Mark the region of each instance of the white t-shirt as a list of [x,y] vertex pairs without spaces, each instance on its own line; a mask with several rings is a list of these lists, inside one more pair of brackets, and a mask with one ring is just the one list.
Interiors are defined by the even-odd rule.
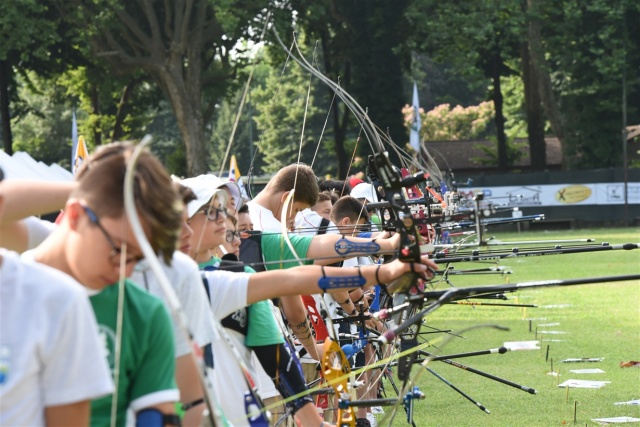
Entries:
[[281,222],[276,218],[270,210],[258,204],[254,200],[247,203],[249,207],[249,214],[255,230],[266,232],[274,232],[278,233],[282,232]]
[[32,249],[36,247],[46,239],[53,231],[57,226],[55,223],[33,216],[24,219],[23,222],[27,230],[28,236],[28,249]]
[[64,405],[97,398],[113,392],[113,385],[102,344],[99,339],[98,329],[93,311],[84,288],[68,275],[47,266],[22,262],[18,254],[0,249],[0,254],[3,259],[0,268],[0,425],[44,425],[44,408],[51,406]]
[[[180,303],[187,322],[187,326],[193,337],[194,341],[200,348],[212,342],[215,336],[213,320],[211,316],[211,311],[198,266],[189,256],[179,251],[174,251],[171,266],[162,262],[163,272],[167,275]],[[142,260],[136,266],[130,278],[136,284],[146,289],[152,294],[163,300],[168,308],[167,299],[155,275],[146,260]],[[171,312],[175,343],[175,354],[176,358],[189,353],[191,349],[188,340],[178,321]]]
[[[219,336],[213,346],[214,354],[214,368],[212,372],[212,381],[219,398],[222,410],[227,418],[233,425],[244,426],[249,424],[246,417],[244,398],[247,387],[243,374],[239,366],[237,357],[223,338]],[[205,272],[209,287],[212,312],[217,319],[222,319],[243,307],[247,306],[247,290],[250,273],[237,273],[226,271],[216,270]],[[245,360],[250,360],[251,352],[244,344],[245,337],[236,331],[225,329],[226,333]],[[251,363],[247,365],[250,374],[255,381],[257,373]]]
[[[324,218],[314,211],[308,208],[296,214],[294,230],[299,234],[306,235],[314,235],[318,234],[318,230],[321,225],[321,223]],[[338,230],[335,224],[331,221],[329,221],[325,234],[338,234]]]

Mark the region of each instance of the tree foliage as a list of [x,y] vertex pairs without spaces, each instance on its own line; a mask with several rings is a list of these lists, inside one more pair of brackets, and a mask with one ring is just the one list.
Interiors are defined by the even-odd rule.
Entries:
[[[410,85],[417,80],[423,106],[430,110],[441,104],[470,106],[492,99],[495,110],[494,125],[488,128],[497,142],[497,158],[501,167],[509,166],[509,139],[528,134],[532,167],[544,168],[544,126],[561,139],[567,168],[611,167],[621,164],[621,128],[640,121],[640,3],[632,0],[609,2],[602,0],[517,0],[474,2],[322,0],[311,2],[291,0],[271,4],[276,28],[291,43],[290,23],[294,23],[299,40],[306,40],[308,59],[317,43],[318,68],[348,91],[368,112],[373,121],[401,145],[406,137],[401,109],[410,98]],[[168,0],[161,2],[110,0],[7,0],[0,2],[0,118],[4,150],[11,153],[14,144],[42,160],[67,162],[71,111],[76,107],[81,132],[92,145],[119,139],[139,138],[146,132],[155,133],[154,149],[176,174],[190,175],[220,168],[251,59],[251,41],[258,40],[266,12],[264,3],[256,0]],[[297,158],[310,76],[291,65],[281,83],[278,77],[287,55],[273,43],[269,49],[270,60],[261,64],[263,77],[252,84],[251,115],[245,105],[233,149],[244,173],[253,159],[274,169]],[[302,161],[312,162],[319,139],[320,149],[314,165],[319,172],[345,176],[359,129],[346,107],[338,103],[329,108],[334,92],[313,80],[302,148]],[[249,153],[252,141],[261,149],[256,159]],[[370,150],[363,142],[356,153],[364,157]],[[329,123],[320,139],[325,120]]]
[[[403,87],[403,71],[409,63],[407,52],[399,47],[403,45],[407,36],[404,13],[408,4],[408,0],[389,2],[385,0],[373,0],[365,2],[353,0],[325,0],[312,2],[297,0],[290,0],[291,8],[297,12],[296,23],[311,43],[317,40],[320,46],[319,61],[322,72],[352,95],[361,106],[367,109],[370,119],[397,141],[405,139],[400,109],[405,103]],[[338,177],[345,177],[348,170],[351,154],[348,146],[356,139],[359,128],[351,113],[337,100],[331,112],[329,124],[332,131],[333,151],[338,167]],[[328,105],[334,97],[333,90],[324,87],[324,102]],[[361,156],[371,153],[371,148],[364,142],[357,147]]]
[[[39,76],[47,78],[66,69],[79,61],[77,50],[75,29],[65,26],[57,11],[49,0],[5,0],[0,3],[0,74],[0,122],[2,126],[2,138],[5,151],[10,154],[13,150],[12,122],[31,112],[31,108],[19,95],[19,84],[30,84],[29,71],[34,71]],[[19,83],[18,76],[23,77]]]
[[263,160],[265,172],[272,173],[289,164],[298,160],[298,154],[301,150],[305,154],[299,160],[309,164],[312,162],[317,140],[306,127],[307,121],[311,122],[318,119],[318,110],[313,93],[307,93],[311,90],[309,76],[305,74],[304,70],[295,64],[289,63],[287,70],[272,69],[272,73],[267,77],[264,87],[255,88],[251,96],[256,105],[256,114],[254,118],[260,131],[259,138],[257,142]]
[[216,104],[235,88],[236,67],[244,63],[242,55],[233,56],[239,39],[255,37],[254,27],[259,24],[263,3],[258,1],[239,1],[227,0],[214,3],[208,0],[170,0],[162,2],[123,2],[107,0],[75,0],[58,4],[65,12],[65,18],[73,25],[84,27],[90,36],[95,54],[106,58],[112,66],[112,71],[123,74],[146,73],[162,89],[175,114],[185,147],[188,173],[192,175],[207,172],[207,157],[205,147],[205,127],[211,122]]
[[[570,167],[575,168],[609,167],[620,164],[623,92],[623,81],[626,87],[628,117],[638,120],[640,116],[640,18],[640,3],[633,1],[623,0],[613,3],[600,0],[581,1],[567,0],[557,4],[541,2],[535,11],[544,25],[543,47],[548,58],[548,65],[553,77],[553,89],[557,96],[567,128],[565,153]],[[559,22],[563,25],[553,25]]]
[[[467,140],[482,137],[495,113],[492,103],[484,102],[477,106],[463,107],[459,105],[452,108],[449,104],[442,104],[425,113],[423,109],[420,109],[421,118],[420,141],[426,141],[449,140]],[[410,130],[413,119],[414,110],[412,106],[406,105],[403,110],[405,126]]]

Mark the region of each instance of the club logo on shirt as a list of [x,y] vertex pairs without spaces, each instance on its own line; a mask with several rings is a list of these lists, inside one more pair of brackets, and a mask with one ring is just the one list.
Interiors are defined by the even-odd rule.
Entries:
[[246,328],[247,324],[247,313],[245,309],[241,309],[232,314],[232,319],[236,321],[239,325],[242,328]]
[[10,368],[10,347],[6,345],[1,345],[0,348],[0,387],[8,381],[9,372]]
[[110,328],[104,325],[100,324],[99,327],[99,334],[103,347],[105,357],[112,372],[114,368],[114,357],[116,338],[114,331]]

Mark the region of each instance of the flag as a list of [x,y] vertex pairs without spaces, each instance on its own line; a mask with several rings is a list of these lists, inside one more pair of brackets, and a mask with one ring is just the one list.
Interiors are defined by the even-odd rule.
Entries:
[[420,152],[420,139],[419,132],[421,128],[421,123],[419,107],[418,94],[417,85],[418,84],[414,83],[413,92],[413,98],[412,102],[413,114],[410,136],[410,145],[416,152]]
[[71,162],[70,161],[71,168],[70,168],[72,172],[74,172],[74,168],[75,154],[77,146],[78,138],[78,131],[76,117],[75,109],[74,107],[72,114],[72,133],[71,137],[72,139]]
[[230,161],[229,175],[228,176],[229,181],[236,182],[245,201],[250,200],[250,199],[241,179],[241,174],[237,165],[237,161],[235,155],[232,155]]
[[75,152],[75,156],[74,158],[72,171],[75,176],[77,171],[80,167],[85,159],[88,157],[88,152],[83,136],[78,136],[77,146]]
[[233,156],[232,154],[230,161],[229,175],[228,177],[229,181],[236,182],[240,179],[241,175],[237,165],[237,161],[234,154]]

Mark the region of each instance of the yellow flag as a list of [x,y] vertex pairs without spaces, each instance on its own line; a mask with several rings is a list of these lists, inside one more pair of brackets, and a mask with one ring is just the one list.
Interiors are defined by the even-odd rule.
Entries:
[[75,175],[77,171],[85,160],[87,159],[88,155],[88,151],[83,136],[79,136],[78,139],[73,166],[73,174]]
[[229,174],[228,179],[233,182],[238,182],[241,176],[241,174],[239,170],[237,165],[237,161],[234,154],[233,156],[232,154],[230,162]]

